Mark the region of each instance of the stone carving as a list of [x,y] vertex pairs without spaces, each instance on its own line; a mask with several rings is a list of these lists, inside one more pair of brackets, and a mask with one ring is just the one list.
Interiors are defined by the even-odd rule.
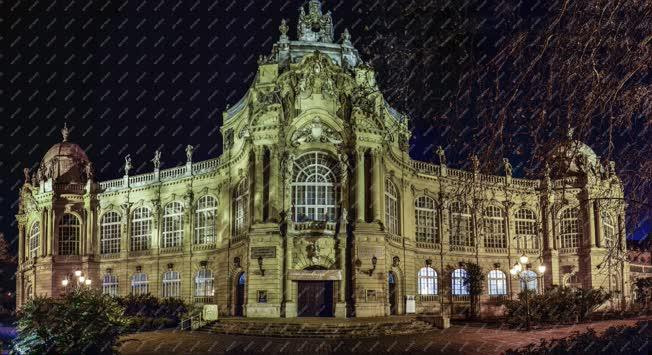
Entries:
[[348,222],[348,212],[346,208],[342,207],[341,210],[341,225],[346,225]]
[[128,154],[125,158],[125,162],[124,167],[125,175],[129,175],[129,171],[133,168],[132,161],[130,154]]
[[194,149],[195,148],[191,145],[187,145],[185,149],[186,156],[187,162],[192,162],[192,157]]
[[480,167],[480,163],[478,158],[476,154],[472,154],[470,158],[472,166],[472,170],[474,174],[479,172]]
[[155,170],[159,170],[160,169],[161,161],[161,151],[157,149],[155,152],[154,157],[151,161],[153,162],[154,168]]
[[351,40],[351,36],[348,30],[348,28],[345,28],[344,32],[342,34],[342,44],[347,45],[352,45]]
[[440,166],[441,165],[446,165],[446,159],[445,152],[442,146],[438,146],[437,150],[436,151],[437,156],[438,156]]
[[392,262],[392,266],[395,267],[399,267],[400,265],[400,258],[398,256],[394,256]]
[[506,177],[507,176],[512,176],[512,166],[508,159],[507,158],[503,158],[503,163]]
[[614,176],[616,176],[615,161],[609,161],[608,170],[608,175],[609,177]]
[[44,181],[47,180],[46,175],[46,168],[44,165],[40,165],[38,169],[38,177],[40,181]]
[[333,29],[332,18],[330,12],[323,15],[320,0],[311,0],[309,4],[309,11],[307,15],[303,6],[300,9],[300,14],[297,29],[299,40],[305,41],[333,43]]
[[94,178],[94,171],[93,164],[90,162],[89,162],[85,165],[84,170],[84,172],[87,179],[88,180],[93,180]]
[[326,125],[322,124],[318,116],[316,116],[311,123],[307,125],[303,128],[296,131],[293,136],[292,143],[293,147],[299,146],[300,144],[312,142],[327,143],[338,145],[342,143],[342,139],[337,132]]
[[346,186],[348,182],[349,160],[348,155],[344,153],[339,154],[340,177],[340,183],[342,186]]
[[224,145],[225,149],[229,149],[233,147],[234,141],[234,134],[233,129],[228,129],[224,134]]
[[24,178],[24,182],[25,184],[29,184],[30,182],[30,169],[28,168],[24,168],[23,170]]
[[288,28],[287,23],[285,19],[282,19],[281,24],[279,27],[279,30],[281,34],[281,39],[287,39]]
[[66,123],[64,123],[64,127],[61,131],[62,136],[63,140],[63,142],[67,142],[69,137],[69,133],[70,133]]

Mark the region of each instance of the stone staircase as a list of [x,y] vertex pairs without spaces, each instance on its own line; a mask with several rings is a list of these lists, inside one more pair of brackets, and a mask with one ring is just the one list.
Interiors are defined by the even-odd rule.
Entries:
[[221,334],[297,338],[347,338],[376,337],[386,335],[396,335],[421,333],[434,330],[432,324],[414,317],[402,317],[388,318],[363,320],[358,319],[350,320],[316,318],[276,319],[271,320],[258,319],[254,320],[245,318],[233,319],[226,318],[206,325],[199,330],[201,331]]

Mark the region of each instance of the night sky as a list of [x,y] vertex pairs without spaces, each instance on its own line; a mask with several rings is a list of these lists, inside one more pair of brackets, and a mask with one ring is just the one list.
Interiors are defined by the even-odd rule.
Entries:
[[[162,169],[185,163],[184,147],[189,143],[195,146],[194,161],[217,157],[221,152],[221,136],[219,131],[223,111],[242,97],[254,78],[258,56],[270,52],[279,35],[278,27],[282,18],[289,19],[290,39],[296,39],[295,23],[301,1],[144,1],[7,1],[2,6],[2,119],[0,123],[0,229],[17,248],[14,238],[17,233],[14,216],[18,206],[17,195],[23,180],[23,167],[36,168],[45,152],[54,144],[61,141],[60,130],[66,122],[71,131],[70,140],[80,145],[93,162],[99,181],[122,177],[123,156],[131,154],[136,174],[152,171],[151,159],[156,149],[162,149]],[[325,1],[325,10],[332,10],[337,40],[344,28],[349,28],[355,45],[364,27],[373,23],[376,19],[363,17],[358,13],[360,1]],[[416,135],[412,150],[412,157],[430,159],[422,156],[423,147],[432,145],[437,134]]]

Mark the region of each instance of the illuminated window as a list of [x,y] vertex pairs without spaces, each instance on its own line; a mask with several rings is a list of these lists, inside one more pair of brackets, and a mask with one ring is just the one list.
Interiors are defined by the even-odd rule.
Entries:
[[471,247],[475,245],[472,233],[472,218],[469,207],[464,202],[456,201],[451,204],[451,244],[457,246],[469,246]]
[[537,233],[536,220],[535,213],[528,209],[519,209],[515,215],[515,230],[519,249],[539,249],[539,241]]
[[170,270],[164,273],[162,283],[163,281],[163,298],[179,298],[181,293],[181,277],[179,272]]
[[195,297],[210,297],[214,295],[214,279],[213,275],[211,271],[206,269],[200,269],[197,273],[195,277]]
[[119,296],[118,289],[118,280],[117,276],[109,273],[108,273],[103,276],[102,289],[103,294],[109,295],[115,297]]
[[488,287],[489,295],[507,295],[506,277],[505,273],[499,270],[491,270],[488,275]]
[[152,218],[151,211],[145,207],[139,207],[132,212],[131,229],[131,251],[137,251],[148,250],[150,247],[150,243],[152,224]]
[[602,213],[602,226],[604,238],[605,248],[609,248],[613,246],[616,241],[616,225],[611,215],[607,213]]
[[148,278],[147,274],[140,272],[139,273],[133,274],[131,278],[131,293],[134,295],[144,295],[150,292],[148,286],[149,285]]
[[421,268],[418,274],[418,290],[420,295],[436,295],[438,291],[437,282],[437,272],[432,268],[428,266]]
[[35,222],[32,226],[29,237],[29,249],[28,258],[33,259],[38,256],[39,247],[40,239],[40,226],[39,222]]
[[392,234],[396,235],[400,235],[399,214],[398,190],[394,184],[388,179],[386,179],[385,184],[385,226],[387,231]]
[[337,162],[326,154],[318,152],[311,152],[300,156],[295,160],[293,169],[296,172],[293,178],[292,188],[293,204],[293,219],[297,222],[320,221],[335,222],[336,218],[336,207],[338,202],[337,175]]
[[216,222],[217,200],[211,196],[202,196],[197,202],[195,217],[195,225],[194,244],[200,245],[201,244],[211,244],[215,242],[216,230]]
[[179,202],[171,202],[166,205],[164,209],[163,222],[163,229],[162,234],[163,240],[163,248],[182,246],[184,230],[183,221],[183,205]]
[[120,252],[121,232],[121,218],[119,214],[115,212],[107,212],[102,218],[100,230],[100,250],[101,254],[111,254]]
[[452,295],[469,295],[468,285],[465,285],[465,280],[467,276],[467,272],[463,269],[457,269],[453,271],[451,279],[452,281]]
[[244,178],[237,186],[234,192],[234,198],[233,202],[234,206],[234,222],[233,226],[234,232],[234,236],[238,236],[242,235],[248,231],[249,219],[249,186],[248,179]]
[[484,246],[487,248],[507,248],[503,214],[502,209],[496,206],[489,206],[485,208],[483,220],[484,224]]
[[435,203],[433,199],[425,196],[420,196],[415,202],[416,232],[416,237],[418,242],[439,243],[439,237],[437,229],[437,215],[435,207]]
[[578,221],[578,208],[568,208],[562,211],[560,221],[560,232],[561,248],[575,248],[579,246],[579,235],[581,230]]
[[67,213],[62,216],[59,226],[59,255],[79,255],[80,251],[81,227],[80,221],[74,214]]

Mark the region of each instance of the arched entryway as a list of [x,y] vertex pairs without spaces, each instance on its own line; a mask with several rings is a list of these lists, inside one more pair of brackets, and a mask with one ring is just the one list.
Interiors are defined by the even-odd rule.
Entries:
[[234,316],[244,316],[245,295],[246,289],[246,273],[242,272],[238,275],[236,280],[235,291],[235,305]]
[[[332,317],[334,314],[334,304],[333,281],[325,280],[321,281],[297,281],[297,288],[298,293],[297,302],[297,315],[300,317]],[[325,270],[325,268],[319,267],[309,267],[304,270]]]
[[389,301],[390,315],[398,315],[398,296],[396,279],[396,275],[390,271],[388,274],[388,293]]

